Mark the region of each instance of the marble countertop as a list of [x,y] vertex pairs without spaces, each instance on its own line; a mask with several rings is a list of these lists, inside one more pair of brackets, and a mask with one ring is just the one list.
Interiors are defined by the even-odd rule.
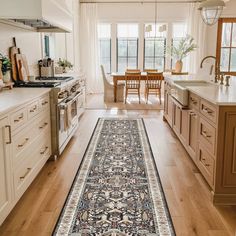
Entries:
[[52,89],[50,88],[13,88],[12,90],[8,90],[0,91],[0,116],[4,115],[5,114],[16,108],[19,106],[23,105],[28,102],[32,101],[32,100],[37,98],[47,93]]
[[207,81],[213,85],[211,86],[186,86],[187,89],[197,95],[214,104],[222,106],[229,106],[236,105],[236,77],[231,76],[230,81],[230,85],[228,88],[227,86],[213,83],[212,80],[215,78],[211,77],[202,76],[194,75],[185,75],[181,76],[175,75],[165,75],[165,80],[169,82],[169,83],[173,83],[176,81],[184,81],[199,80],[203,80]]

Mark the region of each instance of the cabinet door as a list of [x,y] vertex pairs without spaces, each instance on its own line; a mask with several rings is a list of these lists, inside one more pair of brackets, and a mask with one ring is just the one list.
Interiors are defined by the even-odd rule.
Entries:
[[180,135],[181,121],[181,115],[182,111],[180,107],[174,103],[173,104],[173,128],[176,134],[179,135]]
[[180,138],[183,144],[186,145],[188,141],[189,133],[189,119],[188,121],[189,110],[183,110],[185,109],[181,110],[181,114],[180,129]]
[[10,158],[9,154],[11,139],[10,127],[7,118],[5,118],[0,120],[0,192],[1,190],[0,198],[0,225],[6,217],[10,210],[11,198],[12,198],[11,189],[11,184],[12,182],[10,178],[11,178],[10,169]]
[[197,113],[193,111],[189,111],[189,131],[188,146],[190,155],[196,162],[196,155],[198,140],[198,115]]

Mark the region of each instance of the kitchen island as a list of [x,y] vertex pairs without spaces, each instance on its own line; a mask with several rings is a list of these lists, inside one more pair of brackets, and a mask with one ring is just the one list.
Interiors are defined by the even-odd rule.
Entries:
[[0,225],[4,220],[12,209],[35,178],[46,162],[51,155],[51,133],[50,110],[50,100],[49,93],[51,89],[47,88],[13,88],[13,89],[0,92],[0,187],[1,191],[0,198]]
[[[196,76],[165,76],[165,92],[164,114],[164,118],[169,124],[200,171],[210,188],[212,195],[213,204],[236,205],[236,92],[235,94],[236,84],[234,81],[230,81],[231,85],[228,87],[221,85],[212,83]],[[182,91],[177,89],[181,83],[185,85]],[[181,92],[185,92],[185,100],[183,98]],[[199,81],[195,83],[191,83],[195,81]],[[187,101],[187,103],[182,102]]]

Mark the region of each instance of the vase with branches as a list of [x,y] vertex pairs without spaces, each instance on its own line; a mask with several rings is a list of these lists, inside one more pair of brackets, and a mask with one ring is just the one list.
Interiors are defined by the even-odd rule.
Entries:
[[169,51],[170,51],[172,58],[174,58],[176,60],[175,71],[176,72],[180,73],[182,71],[183,63],[183,59],[185,58],[193,51],[197,48],[197,46],[194,42],[194,38],[192,36],[188,35],[187,36],[181,39],[178,44],[174,45],[171,46]]

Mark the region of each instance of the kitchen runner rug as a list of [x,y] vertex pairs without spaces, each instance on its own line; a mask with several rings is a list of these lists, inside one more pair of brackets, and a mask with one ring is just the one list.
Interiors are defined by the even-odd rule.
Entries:
[[66,201],[53,233],[53,235],[62,236],[66,235],[81,236],[142,236],[175,235],[174,228],[170,216],[150,145],[147,135],[144,123],[142,119],[125,119],[99,118],[80,167],[77,173]]

